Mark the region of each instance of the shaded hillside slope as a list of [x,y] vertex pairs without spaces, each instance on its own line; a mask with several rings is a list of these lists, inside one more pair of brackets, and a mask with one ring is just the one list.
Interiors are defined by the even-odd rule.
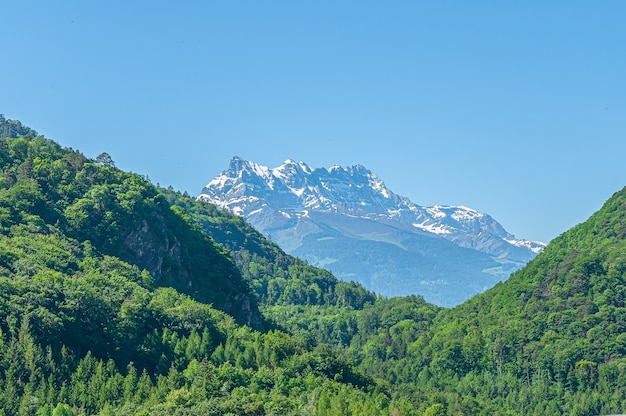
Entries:
[[226,251],[185,220],[181,212],[171,208],[154,186],[141,176],[116,169],[107,154],[92,161],[73,149],[64,149],[56,143],[40,136],[34,137],[26,136],[17,138],[6,138],[0,141],[0,222],[7,233],[11,233],[12,227],[26,224],[51,225],[69,237],[76,239],[77,244],[88,243],[100,253],[115,256],[150,272],[158,285],[173,287],[203,302],[211,303],[242,321],[256,325],[262,321],[255,300],[237,269],[233,265]]

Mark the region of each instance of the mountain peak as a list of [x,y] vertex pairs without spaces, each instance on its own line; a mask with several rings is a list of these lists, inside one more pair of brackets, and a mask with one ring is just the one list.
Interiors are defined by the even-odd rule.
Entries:
[[274,176],[295,175],[310,174],[312,170],[307,164],[301,161],[297,162],[292,159],[286,159],[282,165],[276,168],[271,169]]
[[238,156],[234,156],[230,161],[228,171],[231,172],[238,172],[242,170],[244,165],[248,162]]

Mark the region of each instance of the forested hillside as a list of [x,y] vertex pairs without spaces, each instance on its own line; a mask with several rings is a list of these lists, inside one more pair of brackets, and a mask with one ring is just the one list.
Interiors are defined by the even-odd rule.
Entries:
[[[126,414],[287,414],[300,408],[315,412],[319,401],[324,405],[365,410],[373,414],[387,414],[392,404],[390,394],[376,388],[375,382],[356,369],[346,357],[326,346],[311,345],[303,338],[270,328],[258,310],[256,298],[231,260],[231,254],[196,227],[182,210],[169,204],[160,192],[143,177],[118,170],[106,154],[93,160],[40,136],[15,136],[0,140],[0,413],[5,415]],[[10,121],[18,133],[26,129],[17,122]]]
[[31,138],[27,137],[3,141],[0,151],[0,162],[3,168],[0,180],[3,187],[2,202],[4,208],[0,221],[6,229],[28,225],[32,227],[53,225],[57,231],[81,243],[88,241],[100,253],[115,256],[148,271],[160,286],[171,286],[203,302],[212,303],[242,320],[252,323],[260,320],[254,299],[249,295],[247,286],[225,252],[200,231],[186,223],[181,213],[171,209],[168,203],[153,185],[139,175],[126,173],[114,167],[106,153],[91,161],[77,151],[62,148],[57,144],[38,136]]
[[362,308],[323,307],[307,304],[270,303],[264,306],[264,313],[294,333],[301,333],[320,342],[341,346],[363,370],[378,380],[388,382],[391,390],[406,393],[418,415],[437,404],[449,414],[606,414],[623,412],[626,407],[626,281],[626,188],[607,201],[603,208],[584,223],[556,238],[541,255],[507,281],[453,309],[439,309],[416,298],[378,299]]
[[105,153],[92,160],[75,150],[67,149],[13,120],[0,119],[0,164],[0,415],[562,415],[620,414],[626,410],[626,189],[618,192],[587,221],[558,237],[534,260],[503,283],[451,310],[437,307],[416,296],[386,299],[290,256],[237,217],[169,189],[158,189],[142,176],[121,171]]

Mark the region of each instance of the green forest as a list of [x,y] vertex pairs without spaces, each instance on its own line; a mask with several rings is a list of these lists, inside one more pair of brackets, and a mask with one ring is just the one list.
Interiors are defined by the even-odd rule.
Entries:
[[505,281],[453,309],[437,307],[417,296],[384,298],[288,255],[244,220],[170,188],[157,187],[144,176],[119,170],[106,152],[92,159],[0,114],[0,415],[151,415],[606,415],[626,412],[626,188],[612,195],[600,210],[583,223],[555,238],[540,255]]

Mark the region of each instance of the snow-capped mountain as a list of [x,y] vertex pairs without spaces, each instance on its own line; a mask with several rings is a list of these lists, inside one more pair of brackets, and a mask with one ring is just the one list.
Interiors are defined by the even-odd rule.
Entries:
[[444,206],[422,207],[390,191],[381,179],[363,166],[319,168],[314,169],[302,162],[287,160],[280,167],[270,168],[234,156],[228,169],[207,184],[198,198],[246,218],[253,226],[277,243],[287,252],[302,258],[317,266],[329,269],[340,279],[360,281],[365,287],[387,296],[419,294],[432,302],[448,306],[456,304],[506,278],[513,271],[522,266],[543,249],[544,244],[515,238],[489,215],[461,206]]

